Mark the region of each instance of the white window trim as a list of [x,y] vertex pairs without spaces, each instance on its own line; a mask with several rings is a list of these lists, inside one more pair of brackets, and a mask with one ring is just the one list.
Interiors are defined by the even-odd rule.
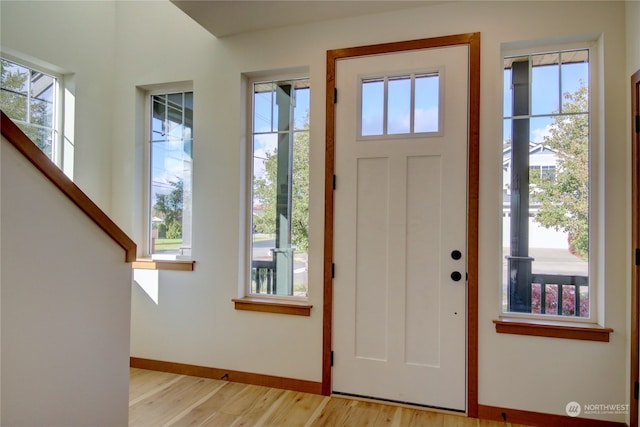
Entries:
[[253,100],[253,85],[257,83],[303,79],[311,79],[309,69],[304,66],[293,70],[273,73],[265,72],[249,73],[242,75],[242,97],[245,101],[241,119],[244,131],[241,136],[244,141],[242,145],[241,156],[243,167],[241,167],[241,188],[244,188],[244,197],[241,197],[240,240],[240,258],[238,293],[239,298],[259,299],[268,302],[289,301],[295,303],[305,303],[309,302],[309,297],[266,294],[252,294],[251,289],[252,242],[253,234],[252,229],[253,221],[252,217],[253,199],[253,113],[254,109]]
[[[504,266],[503,268],[502,247],[499,253],[500,288],[498,303],[498,317],[503,318],[510,318],[557,322],[595,324],[604,325],[604,244],[604,165],[602,160],[604,153],[604,136],[602,124],[604,120],[604,105],[600,93],[603,84],[602,73],[602,40],[589,37],[579,41],[562,41],[547,43],[518,42],[503,44],[500,57],[500,70],[503,70],[504,57],[535,55],[543,53],[582,49],[589,49],[589,156],[590,161],[589,182],[590,195],[589,208],[589,317],[534,314],[503,311],[504,289],[503,282]],[[500,95],[497,99],[503,100],[504,73],[501,73]],[[504,114],[501,100],[500,114],[501,130]],[[500,194],[500,212],[502,212],[502,184],[498,190]],[[500,241],[502,243],[502,224],[500,223],[501,236]],[[502,214],[497,218],[502,221]]]
[[[445,66],[435,68],[410,70],[405,72],[397,72],[385,74],[373,74],[359,75],[357,85],[357,106],[358,110],[356,120],[356,141],[365,141],[390,140],[401,138],[431,138],[443,136],[444,123],[445,97]],[[438,84],[439,88],[438,99],[438,131],[432,132],[416,132],[412,129],[407,133],[390,134],[385,132],[387,132],[388,84],[389,79],[404,77],[412,77],[412,83],[411,87],[412,93],[410,111],[412,116],[411,123],[415,125],[414,121],[415,115],[415,76],[434,74],[439,78]],[[385,117],[384,121],[383,134],[377,135],[362,135],[362,93],[363,83],[369,80],[375,80],[377,79],[384,80],[384,103],[383,114]]]
[[139,86],[138,88],[143,91],[144,100],[143,131],[143,154],[144,158],[143,177],[144,194],[143,215],[143,231],[142,235],[143,241],[141,247],[142,257],[154,260],[162,260],[169,261],[173,260],[182,261],[193,259],[193,254],[189,257],[175,255],[165,256],[151,254],[151,182],[151,149],[150,145],[151,135],[151,96],[175,93],[193,92],[193,82],[176,82],[174,83],[158,84]]

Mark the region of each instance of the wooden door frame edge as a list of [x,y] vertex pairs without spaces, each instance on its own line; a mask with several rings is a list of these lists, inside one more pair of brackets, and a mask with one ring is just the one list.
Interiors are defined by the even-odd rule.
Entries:
[[633,258],[635,249],[640,247],[640,214],[637,209],[640,202],[640,134],[636,128],[636,117],[640,115],[640,99],[638,99],[638,87],[640,83],[640,69],[631,76],[631,134],[632,156],[632,202],[631,206],[632,224],[632,244],[631,248],[632,254],[631,310],[630,389],[629,399],[630,407],[630,427],[638,427],[638,400],[635,396],[635,384],[639,381],[640,319],[640,294],[639,290],[640,284],[640,269]]
[[327,51],[326,64],[326,100],[325,195],[324,249],[323,335],[322,378],[322,394],[331,395],[333,295],[332,281],[334,214],[335,133],[335,84],[336,62],[341,59],[380,54],[441,47],[451,47],[459,45],[468,45],[469,52],[468,180],[467,258],[468,262],[467,305],[467,416],[478,418],[478,229],[479,183],[480,77],[480,32],[447,36],[330,50]]

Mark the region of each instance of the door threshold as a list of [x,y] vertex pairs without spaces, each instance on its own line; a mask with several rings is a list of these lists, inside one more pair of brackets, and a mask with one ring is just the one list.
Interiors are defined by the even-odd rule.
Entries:
[[333,391],[330,397],[334,397],[366,402],[383,404],[412,409],[422,410],[439,413],[450,415],[462,416],[466,416],[466,411],[433,406],[395,400],[361,395]]

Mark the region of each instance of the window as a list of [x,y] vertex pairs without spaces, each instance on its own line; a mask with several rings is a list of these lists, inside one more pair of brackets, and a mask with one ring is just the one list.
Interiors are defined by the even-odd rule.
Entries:
[[310,81],[306,79],[251,82],[252,135],[251,142],[252,174],[251,187],[251,237],[249,294],[307,297],[307,279],[308,216],[309,204],[309,117]]
[[421,133],[437,133],[440,128],[440,83],[439,72],[434,73],[410,74],[399,76],[393,76],[370,78],[366,78],[361,81],[360,92],[360,137],[369,137]]
[[504,59],[503,217],[504,264],[503,303],[502,312],[586,319],[591,318],[593,293],[589,276],[591,239],[590,190],[591,169],[590,142],[590,49],[577,49],[508,57]]
[[193,158],[192,154],[193,138],[193,92],[167,92],[159,94],[150,94],[149,99],[150,108],[149,169],[150,186],[149,199],[149,252],[153,259],[191,258],[192,179]]
[[56,164],[60,164],[60,150],[61,150],[59,125],[60,109],[59,79],[52,75],[0,57],[0,109],[11,118],[32,141]]

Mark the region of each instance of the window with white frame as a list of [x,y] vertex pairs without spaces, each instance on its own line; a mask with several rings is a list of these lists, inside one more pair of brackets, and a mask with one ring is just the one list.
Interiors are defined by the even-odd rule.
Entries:
[[250,260],[248,294],[302,297],[307,297],[307,268],[309,189],[309,124],[310,82],[308,78],[295,79],[254,81],[250,83],[251,138],[250,147],[252,172],[251,183]]
[[152,258],[163,259],[191,258],[192,215],[193,123],[193,92],[172,92],[150,93],[148,98],[149,108],[149,139],[148,144],[149,162],[148,251]]
[[373,77],[363,78],[360,83],[360,98],[359,137],[371,138],[397,135],[438,133],[440,129],[440,121],[442,116],[440,112],[440,89],[441,79],[438,71],[418,73],[409,73],[401,75]]
[[24,133],[54,162],[60,166],[61,160],[61,146],[60,142],[61,136],[59,123],[60,117],[60,93],[59,78],[50,73],[35,69],[4,58],[0,58],[0,109],[19,126]]
[[593,257],[593,201],[590,193],[593,171],[592,152],[590,140],[592,123],[590,105],[592,94],[590,72],[593,55],[589,48],[549,51],[504,57],[503,211],[503,243],[504,248],[502,313],[525,314],[560,318],[587,319],[593,316],[593,288],[590,275],[590,261]]

